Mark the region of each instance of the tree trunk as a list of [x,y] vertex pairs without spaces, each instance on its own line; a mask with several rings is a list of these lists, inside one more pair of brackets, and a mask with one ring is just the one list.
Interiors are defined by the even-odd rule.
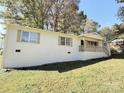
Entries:
[[54,31],[57,32],[58,24],[58,16],[56,15],[54,19]]

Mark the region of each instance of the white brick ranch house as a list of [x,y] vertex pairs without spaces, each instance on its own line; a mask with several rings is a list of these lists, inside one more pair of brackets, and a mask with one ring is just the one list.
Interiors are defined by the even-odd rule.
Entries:
[[51,63],[62,62],[71,61],[82,60],[86,60],[98,58],[107,57],[111,55],[110,52],[110,50],[107,44],[104,40],[104,38],[97,34],[90,33],[79,35],[80,36],[70,34],[66,34],[58,32],[46,31],[39,29],[27,27],[11,24],[7,24],[7,31],[5,39],[5,42],[3,66],[5,68],[14,68],[25,67],[36,66]]

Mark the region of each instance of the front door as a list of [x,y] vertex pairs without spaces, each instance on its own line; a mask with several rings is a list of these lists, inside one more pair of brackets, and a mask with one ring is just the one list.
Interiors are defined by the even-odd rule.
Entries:
[[81,41],[81,46],[85,45],[84,44],[84,41],[82,39]]

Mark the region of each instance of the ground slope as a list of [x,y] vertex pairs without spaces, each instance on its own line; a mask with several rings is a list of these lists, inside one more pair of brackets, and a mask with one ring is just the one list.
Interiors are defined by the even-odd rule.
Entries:
[[42,67],[39,67],[34,70],[34,68],[22,70],[14,70],[6,72],[3,71],[5,70],[0,70],[0,93],[124,93],[124,55],[113,56],[115,57],[113,58],[101,60],[95,60],[83,62],[59,63],[61,64],[46,65]]

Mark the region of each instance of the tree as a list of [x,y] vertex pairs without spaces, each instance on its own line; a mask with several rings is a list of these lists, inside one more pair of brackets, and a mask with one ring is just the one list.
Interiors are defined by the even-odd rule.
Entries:
[[116,38],[122,38],[120,39],[124,38],[124,23],[120,23],[122,24],[116,24],[111,27],[113,28],[111,28],[114,33],[113,37]]
[[[117,14],[119,19],[124,22],[124,6],[121,6],[119,9]],[[116,0],[118,4],[119,3],[124,3],[124,0]]]
[[109,27],[105,27],[101,29],[100,30],[99,32],[102,36],[107,37],[105,38],[109,41],[115,40],[114,39],[123,37],[124,35],[124,24],[122,23],[120,24],[114,24],[111,28]]
[[106,37],[106,40],[109,41],[110,41],[114,38],[114,34],[112,30],[110,30],[112,29],[108,27],[105,27],[101,28],[99,32],[101,36]]
[[122,24],[114,24],[112,27],[112,31],[117,35],[124,34],[124,23],[120,23]]
[[7,8],[6,11],[1,13],[2,14],[1,16],[7,19],[10,19],[15,23],[22,25],[30,26],[31,27],[35,27],[43,29],[58,31],[64,30],[62,31],[67,32],[69,31],[74,32],[79,31],[75,29],[78,27],[79,29],[80,23],[79,21],[80,17],[78,15],[78,8],[79,0],[1,0],[0,3],[1,5],[6,7]]
[[72,2],[73,0],[72,1],[68,3],[70,4],[66,6],[64,11],[63,12],[60,16],[59,29],[61,31],[65,31],[66,32],[73,33],[71,32],[79,34],[80,33],[83,22],[86,22],[83,20],[86,20],[86,15],[84,13],[80,14],[82,11],[78,13],[77,10],[78,12],[78,2],[75,3],[75,2],[76,1]]
[[[53,3],[53,2],[50,1],[52,0],[35,0],[37,1],[31,0],[1,0],[1,2],[0,2],[3,6],[7,7],[7,12],[4,12],[3,15],[4,18],[9,18],[10,20],[10,18],[15,20],[15,22],[23,25],[28,25],[34,27],[36,27],[44,29],[44,22],[47,18],[47,13],[48,15],[49,10],[51,7]],[[10,15],[9,16],[7,15],[6,17],[6,13]]]
[[122,34],[123,33],[124,35],[124,23],[122,23],[119,25],[119,29],[118,34]]
[[124,7],[123,6],[119,8],[118,13],[117,15],[119,19],[123,22],[124,22]]
[[79,15],[80,27],[80,31],[83,32],[84,32],[84,29],[87,18],[87,15],[84,14],[84,11],[80,11],[78,15]]
[[57,31],[62,31],[66,33],[67,32],[79,33],[80,29],[80,25],[83,25],[80,23],[83,23],[86,18],[86,15],[83,13],[79,15],[78,11],[79,7],[78,8],[79,0],[61,0],[61,2],[63,3],[59,4],[60,2],[60,0],[56,0],[59,1],[57,4],[57,1],[52,11],[52,13],[54,21],[54,30]]
[[118,4],[119,3],[123,3],[124,1],[124,0],[116,0]]
[[84,27],[85,32],[96,32],[98,27],[99,27],[98,23],[92,20],[88,19],[87,18],[86,23]]
[[58,24],[59,20],[58,22],[60,14],[63,12],[65,5],[65,0],[53,0],[54,3],[51,9],[50,10],[50,16],[51,14],[50,18],[52,18],[50,20],[52,21],[53,29],[54,31],[58,31]]

